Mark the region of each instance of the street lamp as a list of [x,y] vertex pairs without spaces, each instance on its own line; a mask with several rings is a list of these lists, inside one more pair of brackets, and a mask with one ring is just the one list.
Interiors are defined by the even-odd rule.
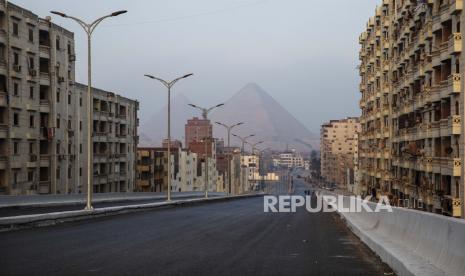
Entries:
[[92,72],[91,68],[92,62],[91,57],[91,41],[92,35],[95,29],[104,19],[117,16],[123,14],[127,12],[126,10],[120,10],[99,18],[89,24],[84,22],[83,20],[77,18],[58,11],[51,11],[51,13],[62,17],[71,19],[78,23],[84,30],[87,34],[88,46],[88,78],[87,101],[88,101],[87,108],[87,115],[88,119],[87,126],[87,142],[88,146],[87,159],[88,166],[87,167],[87,201],[86,205],[85,210],[93,210],[92,204],[93,182],[93,176],[92,172],[93,168],[92,160],[93,156],[92,155],[93,151],[92,130],[93,130],[92,123],[92,104],[93,100],[92,93]]
[[199,106],[192,104],[187,104],[190,106],[194,108],[198,109],[202,111],[202,116],[204,120],[207,120],[208,114],[213,110],[217,108],[226,105],[223,103],[212,107],[208,108],[199,107]]
[[[205,191],[204,190],[205,196],[205,198],[208,199],[208,179],[209,181],[208,174],[209,170],[208,169],[208,142],[209,140],[212,144],[213,142],[213,138],[211,137],[204,137],[202,141],[204,142],[205,146],[205,155],[204,153],[205,161],[205,177],[204,179],[205,183],[204,187]],[[212,146],[211,144],[210,146]]]
[[[227,125],[220,122],[216,122],[216,124],[222,126],[226,128],[227,132],[227,139],[228,151],[230,151],[231,150],[230,139],[232,129],[233,129],[236,127],[243,125],[245,123],[241,122],[233,125]],[[230,196],[232,192],[231,181],[231,162],[230,157],[231,159],[231,153],[228,152],[228,188],[229,194]]]
[[265,143],[265,141],[259,141],[259,142],[252,144],[254,143],[245,142],[250,145],[252,150],[252,155],[255,155],[255,151],[257,146],[261,144]]
[[167,88],[168,96],[168,117],[167,121],[168,125],[167,128],[167,152],[168,158],[167,156],[168,168],[168,182],[167,197],[167,201],[171,201],[171,100],[170,102],[171,96],[171,88],[175,85],[173,84],[177,83],[179,80],[184,79],[194,75],[192,74],[188,74],[170,81],[166,81],[160,78],[154,77],[156,76],[148,75],[147,74],[143,76],[145,76],[154,80],[156,80],[160,82]]
[[[250,135],[248,136],[242,137],[238,135],[234,134],[231,135],[241,140],[242,144],[241,147],[241,164],[242,162],[243,158],[244,160],[244,154],[245,144],[247,143],[247,139],[254,137],[255,137],[255,134]],[[240,186],[242,187],[243,193],[244,191],[244,181],[243,177],[241,177],[241,181]],[[241,165],[241,169],[242,167],[242,163]]]
[[245,147],[245,143],[246,144],[248,139],[256,136],[254,134],[247,136],[244,137],[234,134],[231,135],[241,140],[242,145],[241,146],[241,153],[244,154]]

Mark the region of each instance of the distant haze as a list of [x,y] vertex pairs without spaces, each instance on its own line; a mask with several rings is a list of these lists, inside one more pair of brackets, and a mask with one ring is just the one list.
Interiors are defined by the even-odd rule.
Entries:
[[[234,129],[233,133],[241,136],[256,135],[249,141],[255,143],[261,141],[266,141],[260,148],[271,148],[277,150],[283,150],[287,148],[308,152],[318,148],[318,136],[312,133],[277,102],[265,91],[255,83],[249,83],[239,91],[221,107],[215,110],[209,117],[214,127],[213,134],[215,138],[220,138],[227,142],[227,134],[224,127],[218,126],[213,123],[220,122],[228,125],[232,125],[241,122],[246,123]],[[166,137],[167,115],[167,107],[154,114],[148,121],[142,123],[140,130],[141,140],[141,146],[160,146],[162,139]],[[178,139],[184,142],[184,126],[187,120],[195,116],[201,118],[201,112],[188,106],[190,100],[183,95],[177,95],[172,102],[172,108],[176,111],[172,115],[172,135],[173,139]],[[231,137],[231,145],[239,146],[241,143],[237,138]]]
[[[247,83],[256,82],[295,117],[314,133],[318,133],[322,122],[337,118],[359,115],[358,102],[359,96],[358,87],[359,77],[356,68],[358,61],[358,37],[379,1],[367,0],[336,0],[332,1],[300,0],[180,0],[161,1],[157,0],[78,0],[17,0],[11,2],[29,9],[43,17],[50,15],[49,10],[59,10],[82,18],[88,21],[116,10],[127,9],[127,14],[106,21],[94,32],[94,86],[113,91],[141,101],[140,119],[144,121],[166,105],[166,91],[161,85],[143,77],[147,73],[170,79],[182,74],[193,72],[195,76],[179,83],[174,89],[174,95],[183,94],[196,103],[207,106],[226,101]],[[54,16],[52,21],[76,33],[77,67],[77,77],[79,82],[86,82],[86,46],[84,33],[76,23]]]

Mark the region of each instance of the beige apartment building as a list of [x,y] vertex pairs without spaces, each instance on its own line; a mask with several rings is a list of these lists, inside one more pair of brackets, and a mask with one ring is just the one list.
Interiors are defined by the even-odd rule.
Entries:
[[325,181],[343,188],[347,188],[348,184],[348,179],[347,174],[351,171],[353,176],[354,164],[354,154],[358,151],[356,138],[355,134],[359,132],[361,127],[358,118],[345,118],[347,119],[336,120],[332,120],[328,123],[322,125],[320,133],[320,144],[321,150],[320,154],[321,162],[321,175],[325,180]]
[[[0,193],[13,195],[22,194],[47,194],[86,193],[87,164],[85,156],[87,149],[87,117],[85,112],[87,104],[86,87],[75,82],[75,67],[74,34],[51,22],[50,18],[42,19],[27,10],[5,1],[0,1]],[[137,115],[138,103],[118,96],[113,93],[94,89],[94,146],[96,153],[94,160],[94,191],[99,192],[122,191],[132,191],[135,170],[134,161],[137,138]],[[95,104],[102,103],[107,109]]]
[[360,69],[361,80],[360,89],[362,96],[360,101],[362,130],[360,137],[360,183],[365,193],[390,196],[394,204],[401,206],[458,217],[463,216],[464,184],[463,172],[464,156],[464,88],[463,32],[465,20],[462,0],[397,1],[391,0],[384,0],[376,10],[375,16],[369,19],[366,30],[360,37],[361,48],[360,55],[361,62]]

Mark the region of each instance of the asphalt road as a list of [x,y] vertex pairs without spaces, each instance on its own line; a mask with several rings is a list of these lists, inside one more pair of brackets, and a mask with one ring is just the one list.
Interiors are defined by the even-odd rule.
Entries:
[[[206,204],[144,212],[43,228],[23,230],[15,232],[0,233],[0,275],[7,275],[390,275],[391,269],[385,265],[349,231],[335,214],[311,214],[303,210],[294,214],[272,214],[263,212],[263,199],[259,197],[232,201]],[[305,186],[296,180],[296,191],[301,194]]]

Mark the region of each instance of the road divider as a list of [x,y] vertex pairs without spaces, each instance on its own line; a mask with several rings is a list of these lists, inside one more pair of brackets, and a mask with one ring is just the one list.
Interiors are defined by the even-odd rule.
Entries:
[[204,198],[185,199],[175,200],[168,202],[161,202],[142,204],[101,208],[95,209],[91,211],[85,210],[48,213],[32,215],[28,215],[9,217],[0,218],[0,232],[8,231],[27,228],[40,227],[49,226],[67,222],[72,222],[97,218],[137,212],[151,210],[160,208],[186,206],[196,204],[216,202],[241,199],[253,197],[262,196],[262,194],[248,194],[248,195],[216,197],[206,199]]
[[[355,234],[387,263],[398,276],[411,275],[465,275],[465,221],[425,212],[401,208],[392,207],[393,212],[344,212],[338,209],[338,212],[351,230]],[[343,197],[344,205],[349,204],[350,197]],[[376,209],[376,204],[370,202],[369,205]]]

